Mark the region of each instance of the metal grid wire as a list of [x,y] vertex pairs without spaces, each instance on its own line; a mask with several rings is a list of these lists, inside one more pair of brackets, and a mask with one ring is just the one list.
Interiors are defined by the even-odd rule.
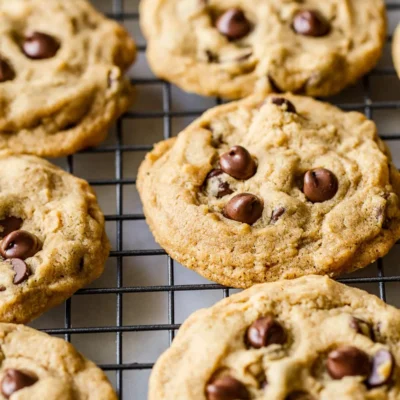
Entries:
[[[136,180],[124,177],[123,159],[139,153],[140,159],[144,153],[152,149],[152,145],[140,144],[124,144],[124,122],[128,120],[162,119],[163,127],[163,136],[166,140],[172,136],[172,118],[183,117],[195,118],[203,113],[206,109],[195,109],[176,111],[173,107],[173,87],[168,83],[155,78],[132,79],[132,83],[138,87],[139,97],[141,87],[148,85],[162,85],[162,111],[147,110],[138,112],[131,111],[125,114],[116,124],[116,137],[115,144],[105,145],[82,152],[77,155],[68,157],[66,161],[67,170],[73,174],[76,157],[98,154],[105,155],[112,153],[115,157],[115,177],[104,179],[89,179],[89,183],[97,188],[105,187],[116,191],[116,213],[106,215],[107,224],[116,224],[115,238],[116,242],[110,257],[116,260],[116,284],[111,287],[89,288],[79,290],[72,299],[82,296],[111,295],[116,297],[115,323],[105,326],[73,327],[73,311],[70,298],[65,304],[63,328],[42,329],[51,334],[63,336],[68,342],[75,335],[107,333],[115,335],[115,363],[99,364],[112,378],[120,399],[140,398],[125,393],[134,393],[134,391],[127,392],[123,386],[130,385],[130,381],[122,378],[127,371],[150,371],[155,360],[148,362],[124,362],[123,345],[124,334],[131,332],[148,332],[161,331],[168,332],[169,344],[173,340],[175,332],[179,327],[175,317],[175,297],[178,292],[195,291],[199,292],[210,291],[219,291],[223,297],[229,296],[231,289],[213,283],[175,284],[175,275],[176,263],[161,249],[139,249],[125,245],[123,224],[129,221],[144,221],[144,215],[140,213],[124,213],[124,189],[129,185],[135,185]],[[168,312],[167,323],[126,325],[123,320],[123,295],[137,293],[166,293]],[[166,261],[165,267],[168,271],[167,284],[131,286],[124,285],[124,262],[129,258],[144,257],[147,256],[163,256]],[[393,67],[379,67],[362,80],[362,101],[350,102],[334,102],[345,110],[357,110],[365,113],[367,117],[373,118],[375,110],[400,110],[400,101],[374,100],[371,94],[371,81],[374,77],[395,76]],[[367,268],[368,272],[357,276],[352,276],[340,279],[341,282],[358,285],[371,284],[377,285],[377,292],[382,299],[386,301],[386,284],[392,282],[400,282],[400,274],[384,275],[384,260],[379,260],[373,268]],[[137,22],[139,16],[137,12],[123,12],[128,0],[108,0],[113,11],[107,15],[123,23],[131,21]],[[387,1],[388,13],[400,12],[400,0]],[[382,136],[389,144],[394,141],[400,141],[400,132]],[[145,52],[145,45],[139,45],[140,56]],[[215,104],[220,104],[220,99],[215,99]],[[392,39],[389,35],[388,47]],[[92,0],[95,5],[97,0]]]

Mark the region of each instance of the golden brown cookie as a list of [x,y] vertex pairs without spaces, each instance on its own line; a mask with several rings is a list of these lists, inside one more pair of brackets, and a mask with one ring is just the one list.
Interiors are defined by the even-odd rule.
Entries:
[[239,0],[141,0],[140,5],[142,29],[148,41],[147,55],[151,67],[155,74],[176,84],[185,90],[204,95],[215,95],[231,98],[244,97],[260,89],[274,91],[288,91],[315,96],[328,96],[339,92],[373,68],[379,59],[385,42],[386,28],[385,4],[383,0]]
[[392,163],[390,153],[378,136],[375,124],[363,115],[355,112],[344,112],[333,106],[309,98],[290,95],[273,95],[265,97],[257,96],[213,108],[204,114],[175,138],[157,144],[140,167],[138,185],[147,221],[157,241],[173,258],[211,280],[234,287],[248,287],[255,283],[297,277],[307,274],[326,274],[334,276],[366,266],[385,254],[400,237],[399,173]]
[[221,301],[212,307],[195,312],[181,327],[171,347],[163,354],[154,367],[150,381],[149,400],[270,400],[396,400],[400,398],[400,311],[366,292],[340,284],[326,277],[310,276],[290,281],[283,281],[258,285]]
[[62,0],[0,0],[0,149],[9,149],[16,153],[25,153],[53,157],[70,154],[103,141],[112,122],[128,108],[132,95],[130,83],[123,75],[135,58],[135,44],[123,27],[100,14],[85,0],[66,1]]
[[26,323],[69,297],[80,288],[94,280],[102,273],[110,246],[105,232],[104,217],[100,209],[93,191],[87,182],[71,175],[42,159],[32,156],[14,156],[0,155],[0,242],[0,321]]

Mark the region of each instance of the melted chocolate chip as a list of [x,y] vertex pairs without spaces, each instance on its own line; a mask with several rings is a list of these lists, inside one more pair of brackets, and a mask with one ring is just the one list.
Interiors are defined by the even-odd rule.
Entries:
[[244,384],[236,379],[229,376],[225,376],[215,380],[207,385],[206,390],[207,400],[245,400],[250,399],[248,391]]
[[229,183],[217,178],[224,173],[221,169],[214,169],[209,172],[209,173],[206,178],[205,182],[203,183],[203,187],[205,187],[207,183],[207,181],[211,179],[216,178],[218,179],[218,186],[217,190],[214,194],[217,198],[221,198],[227,195],[233,194],[233,190],[231,190]]
[[60,47],[59,42],[53,37],[47,34],[40,32],[33,32],[25,38],[24,42],[22,47],[25,55],[29,58],[37,60],[46,59],[54,57],[58,51]]
[[206,50],[206,54],[208,62],[211,63],[218,63],[219,61],[219,56],[211,51],[210,50]]
[[286,341],[286,334],[282,326],[271,316],[267,316],[257,320],[248,328],[246,336],[247,341],[251,347],[257,348],[257,349],[268,346],[272,344],[284,344]]
[[245,148],[241,146],[233,146],[228,152],[221,155],[220,160],[220,165],[222,170],[229,175],[237,179],[246,180],[252,177],[256,173],[257,169],[256,163],[249,152]]
[[358,333],[366,336],[370,338],[373,338],[373,332],[371,326],[366,322],[358,318],[352,317],[350,321],[350,327],[356,331]]
[[330,26],[327,20],[321,15],[317,11],[311,10],[304,10],[300,11],[295,15],[292,26],[294,31],[299,34],[306,36],[319,37],[327,35],[330,31]]
[[392,376],[394,371],[395,361],[393,355],[388,350],[382,349],[377,352],[373,358],[372,363],[372,370],[370,375],[367,380],[368,387],[378,387],[387,384],[390,380]]
[[16,231],[12,232],[3,239],[0,246],[0,253],[3,257],[7,259],[16,258],[23,260],[27,258],[31,257],[37,253],[41,248],[40,242],[38,238],[34,235],[28,232],[21,230]]
[[347,376],[361,376],[366,377],[370,374],[371,368],[369,357],[366,353],[359,349],[351,346],[342,346],[333,351],[328,354],[327,362],[326,364],[328,372],[333,379],[341,379]]
[[0,225],[3,229],[0,233],[0,238],[7,236],[9,234],[14,231],[19,230],[23,222],[23,220],[19,218],[10,216],[1,220],[0,221]]
[[338,182],[336,176],[330,171],[321,167],[316,169],[310,170],[305,174],[304,179],[303,191],[306,196],[310,201],[315,202],[323,202],[332,199],[335,195],[338,189]]
[[275,209],[274,209],[271,216],[271,223],[276,223],[283,214],[285,213],[286,209],[283,207],[279,207]]
[[0,83],[12,80],[15,78],[15,74],[14,71],[10,65],[7,61],[1,58],[0,59]]
[[297,113],[295,106],[288,100],[282,97],[273,97],[271,100],[272,103],[278,106],[283,106],[285,107],[285,111],[292,113]]
[[219,176],[225,172],[221,169],[214,169],[212,170],[208,173],[208,174],[206,178],[206,180],[211,179],[211,178]]
[[251,24],[247,19],[244,13],[241,9],[233,8],[228,10],[217,19],[216,23],[216,27],[221,34],[225,36],[230,40],[238,40],[246,36],[250,32],[251,28]]
[[13,281],[14,284],[19,284],[23,282],[28,279],[31,274],[29,268],[26,263],[22,260],[17,258],[10,259],[12,267],[15,272],[14,278]]
[[11,395],[20,390],[27,387],[34,385],[38,380],[37,378],[27,374],[26,373],[16,369],[7,369],[1,382],[1,392],[3,396],[8,400],[11,396]]
[[262,215],[263,210],[263,206],[262,202],[258,197],[251,194],[246,193],[242,193],[233,197],[225,206],[223,214],[226,218],[251,225],[255,223]]

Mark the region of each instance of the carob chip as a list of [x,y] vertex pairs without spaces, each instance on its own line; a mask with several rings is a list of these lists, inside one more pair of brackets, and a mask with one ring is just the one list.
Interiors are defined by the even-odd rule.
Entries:
[[23,221],[21,218],[19,218],[11,216],[0,220],[0,225],[3,229],[0,233],[0,238],[7,236],[9,234],[14,231],[19,230],[22,225]]
[[327,35],[330,31],[330,25],[328,21],[321,15],[317,11],[311,10],[304,10],[297,12],[293,20],[292,28],[298,34],[306,36],[319,37]]
[[246,193],[242,193],[235,196],[225,205],[223,213],[226,218],[251,225],[255,223],[262,215],[263,209],[263,205],[261,200],[257,196],[250,194]]
[[306,196],[310,201],[315,202],[323,202],[332,199],[335,195],[338,189],[338,181],[335,175],[330,171],[326,169],[322,168],[318,168],[311,170],[307,171],[304,177],[303,191]]
[[251,24],[247,19],[244,13],[241,9],[233,8],[228,10],[219,17],[216,22],[216,27],[221,34],[225,36],[230,40],[238,40],[246,36],[250,32],[251,28]]
[[271,100],[272,103],[278,106],[284,106],[286,107],[286,111],[291,113],[295,113],[297,112],[295,107],[292,102],[282,97],[273,97]]
[[272,344],[284,344],[286,341],[286,334],[284,328],[271,316],[267,316],[257,320],[248,328],[247,332],[246,337],[248,344],[257,349],[268,346]]
[[374,356],[372,360],[372,370],[370,375],[367,380],[368,386],[373,387],[378,387],[387,384],[390,380],[393,374],[395,363],[394,358],[390,351],[383,349],[377,352]]
[[327,359],[326,364],[329,375],[334,379],[341,379],[347,376],[359,376],[368,377],[371,370],[371,363],[368,354],[355,347],[349,346],[342,346],[330,352]]
[[51,58],[55,56],[59,49],[60,45],[58,41],[53,37],[47,34],[40,32],[33,32],[25,37],[22,47],[25,55],[29,58],[37,60]]
[[20,390],[27,387],[34,385],[38,380],[37,378],[19,370],[15,369],[7,369],[1,382],[1,392],[3,396],[8,400],[11,396],[11,395]]
[[15,275],[13,281],[14,284],[19,284],[23,282],[28,279],[31,274],[29,268],[23,260],[16,258],[10,260],[11,262],[12,267],[15,272]]
[[15,78],[15,74],[14,71],[10,65],[7,61],[1,58],[0,59],[0,83],[12,80]]
[[371,326],[366,322],[358,318],[354,317],[352,317],[350,321],[350,327],[356,331],[357,333],[362,334],[370,338],[374,337],[373,336],[373,332]]
[[208,400],[246,400],[250,398],[248,391],[244,384],[232,377],[228,376],[224,376],[213,381],[206,386],[206,394]]
[[229,151],[221,155],[220,160],[220,166],[223,171],[236,179],[242,180],[246,180],[250,178],[255,175],[257,168],[256,163],[251,155],[244,147],[240,146],[233,146]]
[[26,231],[20,230],[12,232],[3,239],[0,246],[0,253],[3,257],[7,259],[16,258],[23,260],[27,258],[31,257],[37,253],[41,249],[41,245],[39,239],[34,235]]

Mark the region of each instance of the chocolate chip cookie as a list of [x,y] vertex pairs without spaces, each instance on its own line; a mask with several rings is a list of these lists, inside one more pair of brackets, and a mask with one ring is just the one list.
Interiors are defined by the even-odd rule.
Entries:
[[100,210],[94,193],[87,182],[72,176],[42,159],[32,156],[14,156],[0,155],[0,167],[2,171],[0,181],[0,321],[23,323],[27,322],[71,296],[78,289],[94,280],[102,273],[109,250],[109,246],[104,227],[104,217]]
[[315,96],[328,96],[339,92],[374,67],[380,56],[385,42],[386,22],[384,1],[380,0],[263,0],[225,0],[141,0],[140,5],[142,29],[148,41],[147,55],[151,67],[155,74],[172,82],[185,90],[204,95],[216,95],[229,98],[244,97],[260,89],[274,91],[288,91]]
[[105,139],[109,125],[128,108],[132,95],[130,83],[122,76],[135,58],[135,44],[123,27],[100,14],[85,0],[66,1],[62,0],[0,0],[0,149],[10,148],[14,153],[26,153],[54,157],[70,154],[87,147],[95,145]]
[[209,309],[197,311],[181,327],[170,349],[163,354],[154,367],[150,381],[149,400],[172,400],[176,399],[195,400],[259,400],[263,399],[286,400],[376,400],[381,399],[394,400],[400,398],[400,311],[387,305],[376,297],[358,289],[348,287],[325,277],[309,276],[290,281],[283,281],[258,285],[221,301]]
[[60,339],[52,337],[46,334],[24,326],[19,325],[0,323],[0,399],[31,400],[73,400],[77,399],[98,400],[116,400],[117,398],[107,378],[101,370],[75,350],[72,345]]
[[392,54],[393,60],[397,73],[400,78],[400,24],[396,29],[393,36],[392,50]]
[[173,258],[211,280],[234,287],[248,287],[255,283],[297,277],[307,274],[326,274],[334,276],[366,266],[385,254],[400,237],[400,174],[392,163],[390,153],[378,136],[375,124],[360,113],[342,111],[333,106],[305,97],[290,95],[255,96],[217,107],[207,112],[175,138],[158,143],[140,167],[138,185],[148,223],[156,239]]

